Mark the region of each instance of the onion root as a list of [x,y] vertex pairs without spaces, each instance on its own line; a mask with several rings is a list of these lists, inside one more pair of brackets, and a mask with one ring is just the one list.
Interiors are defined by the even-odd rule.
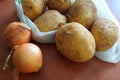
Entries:
[[6,69],[8,66],[8,62],[11,56],[14,51],[14,50],[15,49],[11,50],[10,54],[8,55],[6,60],[5,61],[3,68],[3,70],[7,70]]

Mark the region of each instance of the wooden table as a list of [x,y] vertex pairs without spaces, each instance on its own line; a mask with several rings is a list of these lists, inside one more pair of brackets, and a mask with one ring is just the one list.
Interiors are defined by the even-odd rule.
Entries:
[[[116,64],[112,64],[104,62],[103,62],[99,60],[95,57],[89,61],[84,63],[76,63],[71,61],[67,59],[57,51],[55,44],[41,44],[35,41],[31,41],[34,43],[38,45],[41,49],[43,53],[43,67],[39,70],[40,71],[36,73],[24,74],[20,73],[20,80],[120,80],[120,62],[119,62]],[[3,39],[3,33],[4,29],[9,23],[14,21],[18,21],[17,15],[16,14],[16,10],[14,2],[13,1],[15,0],[1,0],[0,3],[0,38],[0,80],[13,80],[12,77],[12,72],[14,67],[13,66],[10,60],[9,65],[10,65],[9,68],[5,71],[3,71],[2,68],[5,60],[10,51],[7,47]]]

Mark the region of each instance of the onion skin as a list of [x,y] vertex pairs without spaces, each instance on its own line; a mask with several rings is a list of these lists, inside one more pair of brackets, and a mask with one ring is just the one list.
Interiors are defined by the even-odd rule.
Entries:
[[24,73],[28,73],[37,72],[42,66],[42,53],[39,47],[34,44],[30,43],[26,43],[24,44],[15,46],[14,49],[13,55],[12,56],[12,60],[13,64],[18,71]]
[[31,28],[26,25],[25,23],[19,22],[14,22],[10,23],[5,29],[4,34],[4,39],[10,48],[11,47],[15,45],[21,45],[21,44],[30,42],[31,36]]

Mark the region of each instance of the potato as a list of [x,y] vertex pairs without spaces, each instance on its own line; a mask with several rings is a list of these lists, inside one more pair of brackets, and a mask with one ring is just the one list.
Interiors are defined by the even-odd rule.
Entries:
[[48,0],[47,3],[47,5],[49,9],[54,9],[60,11],[58,12],[64,13],[70,8],[71,4],[71,0]]
[[69,23],[70,22],[77,22],[81,24],[87,28],[88,29],[96,18],[97,16],[97,10],[95,4],[90,0],[76,0],[75,2],[71,7],[68,12],[68,19],[67,17]]
[[76,22],[71,22],[73,23],[68,23],[62,26],[61,25],[61,29],[60,27],[57,33],[56,32],[55,40],[57,47],[61,54],[62,54],[69,59],[76,62],[85,62],[89,60],[94,56],[95,52],[95,41],[92,35],[85,27],[80,24]]
[[41,32],[45,32],[55,30],[57,30],[61,25],[66,23],[66,17],[58,12],[57,10],[49,10],[44,13],[34,21],[34,22],[38,28]]
[[107,19],[101,18],[99,19],[97,19],[93,24],[91,29],[91,33],[92,33],[95,39],[96,43],[96,50],[99,51],[104,51],[110,48],[111,46],[112,48],[112,46],[116,41],[118,38],[118,29],[115,24],[111,21]]
[[46,0],[22,0],[22,4],[23,10],[25,15],[32,20],[36,19],[36,18],[42,14],[45,9],[46,5]]

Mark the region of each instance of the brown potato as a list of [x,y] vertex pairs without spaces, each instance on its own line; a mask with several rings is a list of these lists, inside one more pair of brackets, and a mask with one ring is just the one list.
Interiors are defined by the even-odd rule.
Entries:
[[56,34],[55,38],[56,44],[58,49],[61,53],[62,54],[69,59],[76,62],[84,62],[89,60],[94,56],[95,52],[95,41],[93,36],[92,35],[85,27],[78,23],[74,22],[70,23],[68,23],[64,25],[60,28]]
[[49,9],[54,9],[60,11],[58,12],[64,13],[70,8],[71,4],[71,0],[48,0],[47,3],[47,5]]
[[93,24],[91,29],[91,33],[92,33],[95,39],[96,43],[96,50],[99,51],[104,51],[110,48],[111,46],[112,48],[112,46],[116,41],[118,38],[118,29],[115,24],[111,21],[110,20],[101,18],[102,19],[97,19]]
[[22,4],[23,10],[25,15],[32,20],[34,20],[39,16],[42,14],[45,9],[46,5],[46,0],[22,0]]
[[57,10],[49,10],[44,13],[34,21],[34,22],[38,28],[41,32],[45,32],[49,31],[56,30],[60,27],[61,24],[65,24],[66,22],[66,17],[58,12]]
[[87,28],[88,29],[96,18],[97,16],[97,10],[95,4],[90,0],[76,0],[75,2],[71,7],[68,12],[68,22],[77,22],[81,24]]

